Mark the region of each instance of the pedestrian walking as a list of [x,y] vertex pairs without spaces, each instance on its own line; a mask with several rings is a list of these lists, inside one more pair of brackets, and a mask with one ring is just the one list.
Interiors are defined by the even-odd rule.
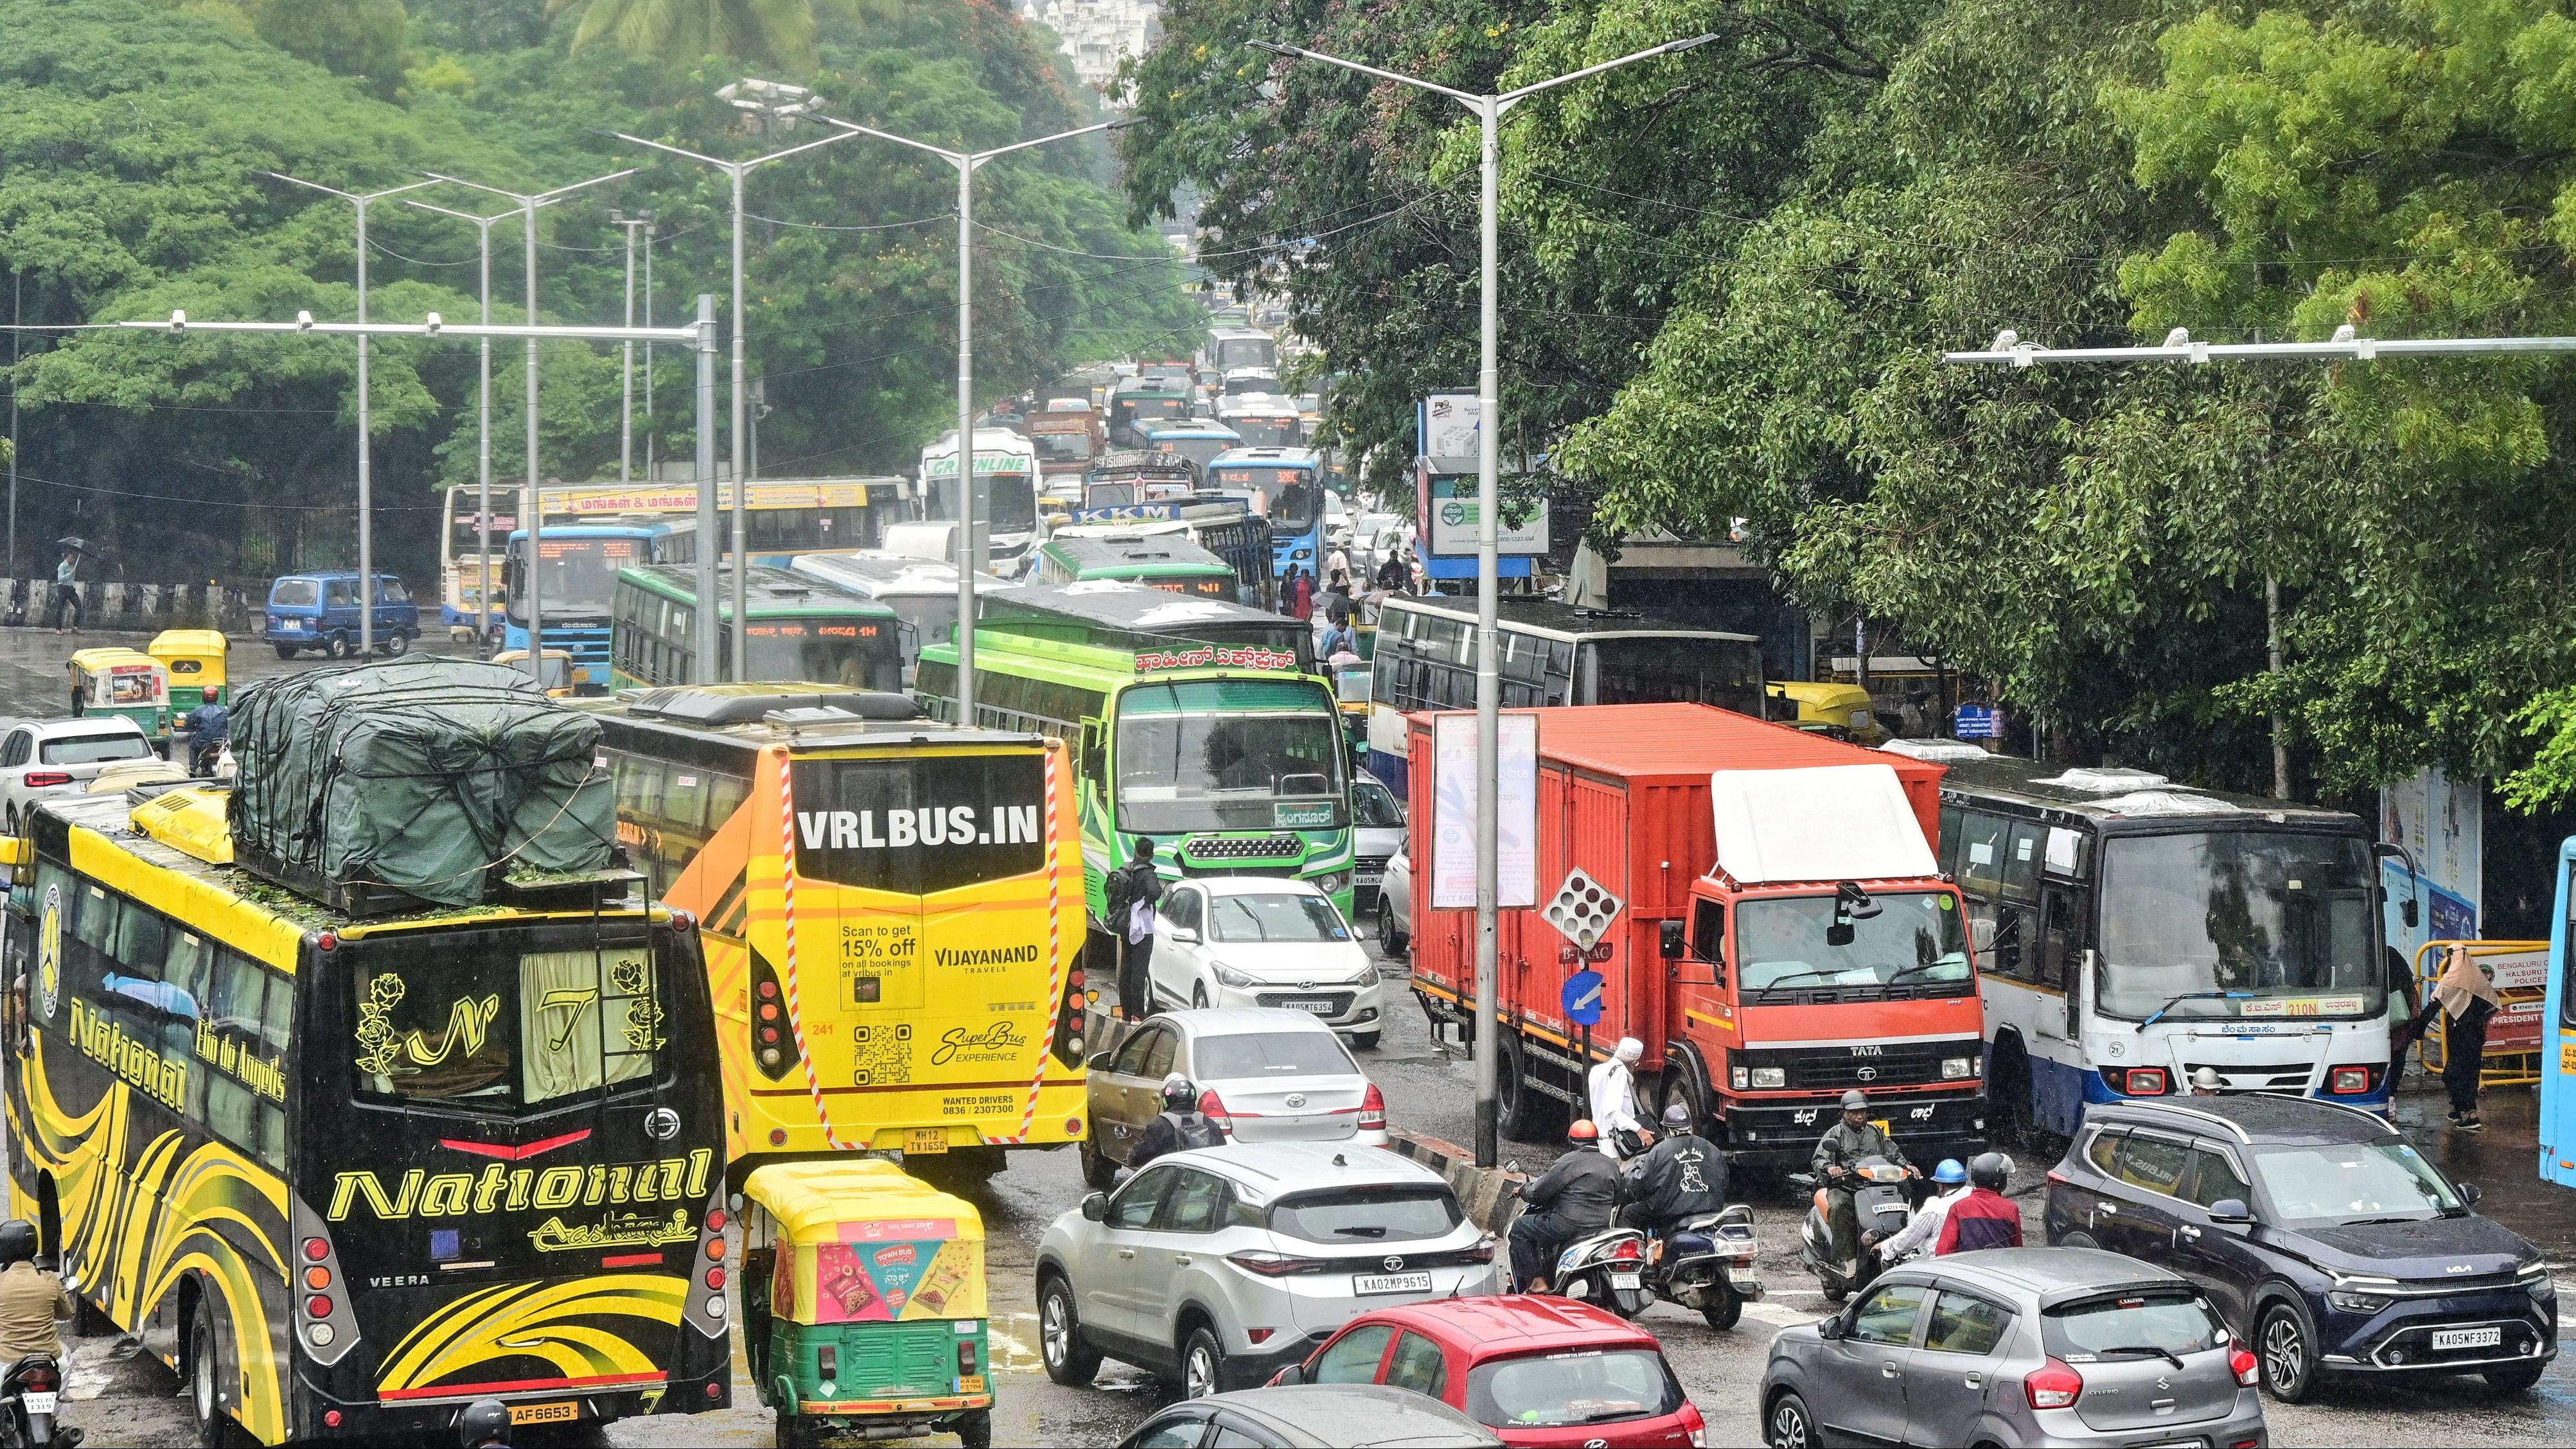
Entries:
[[1129,1022],[1143,1021],[1152,1009],[1150,974],[1155,910],[1163,891],[1161,876],[1153,863],[1154,841],[1140,836],[1125,867],[1113,873],[1105,884],[1104,895],[1108,924],[1119,943],[1117,978],[1119,1013]]
[[1291,615],[1301,621],[1311,621],[1314,614],[1315,583],[1313,575],[1305,571],[1301,565],[1291,565],[1292,571],[1288,584],[1287,597]]
[[2422,1034],[2419,1016],[2422,1006],[2417,980],[2407,957],[2395,947],[2383,947],[2387,978],[2391,1047],[2387,1083],[2392,1094],[2402,1083],[2408,1054]]
[[2488,1026],[2502,1002],[2492,982],[2464,944],[2450,947],[2445,968],[2418,1020],[2419,1031],[2437,1010],[2446,1018],[2442,1076],[2450,1100],[2449,1124],[2464,1131],[2481,1131],[2478,1098]]
[[79,553],[67,549],[62,555],[56,571],[52,609],[54,633],[65,633],[64,622],[67,613],[70,620],[70,632],[80,633],[80,617],[82,606],[78,588]]

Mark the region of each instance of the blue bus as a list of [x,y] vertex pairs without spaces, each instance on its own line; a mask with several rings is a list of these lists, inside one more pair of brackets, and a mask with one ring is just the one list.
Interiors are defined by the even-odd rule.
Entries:
[[2540,1174],[2545,1181],[2576,1188],[2576,994],[2572,994],[2569,975],[2572,913],[2576,913],[2576,892],[2571,892],[2571,883],[2576,883],[2576,837],[2563,841],[2558,853],[2539,1063],[2540,1117],[2538,1127]]
[[1303,447],[1234,448],[1217,456],[1207,468],[1210,486],[1227,492],[1257,494],[1269,521],[1275,578],[1284,578],[1292,565],[1320,577],[1326,524],[1325,497],[1328,487],[1323,453]]
[[[606,689],[610,673],[611,605],[620,569],[642,565],[695,562],[697,534],[694,517],[678,516],[667,518],[641,518],[615,523],[547,526],[540,543],[537,575],[547,648],[565,650],[573,657],[575,690],[595,693]],[[528,534],[521,528],[510,533],[504,575],[504,650],[528,648]]]

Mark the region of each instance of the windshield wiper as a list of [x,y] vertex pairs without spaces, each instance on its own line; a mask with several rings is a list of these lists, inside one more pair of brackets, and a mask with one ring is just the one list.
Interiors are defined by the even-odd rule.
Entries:
[[1808,968],[1775,978],[1754,989],[1764,991],[1774,989],[1782,983],[1806,976],[1824,976],[1838,974],[1842,968]]
[[2339,1227],[2403,1224],[2421,1221],[2421,1219],[2402,1217],[2385,1216],[2369,1218],[2347,1220],[2337,1223]]
[[1388,1230],[1383,1226],[1368,1225],[1339,1227],[1332,1230],[1338,1235],[1383,1238]]
[[2096,1350],[2097,1356],[2123,1355],[2160,1357],[2172,1363],[2175,1368],[2180,1369],[2185,1367],[2180,1357],[2168,1349],[2144,1345],[2133,1345]]
[[2166,1012],[2179,1003],[2190,1000],[2238,1000],[2251,999],[2256,993],[2219,990],[2204,990],[2180,993],[2166,999],[2155,1012],[2133,1025],[2133,1033],[2142,1032],[2146,1026],[2155,1024]]

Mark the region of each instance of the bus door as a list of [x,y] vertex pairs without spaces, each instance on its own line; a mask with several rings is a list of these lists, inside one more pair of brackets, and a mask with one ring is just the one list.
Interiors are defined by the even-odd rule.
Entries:
[[2571,995],[2570,964],[2572,914],[2576,907],[2576,837],[2563,842],[2559,851],[2541,1043],[2539,1143],[2540,1173],[2543,1180],[2576,1188],[2576,1014],[2576,995]]

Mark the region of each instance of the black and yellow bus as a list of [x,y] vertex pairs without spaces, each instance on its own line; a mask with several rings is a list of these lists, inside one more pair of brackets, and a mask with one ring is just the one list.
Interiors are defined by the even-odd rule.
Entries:
[[5,1012],[10,1204],[94,1309],[181,1375],[200,1444],[220,1443],[232,1419],[257,1442],[450,1440],[465,1403],[498,1397],[521,1423],[573,1423],[727,1407],[732,1376],[724,1288],[722,1123],[710,1004],[692,922],[623,892],[632,877],[572,899],[352,920],[233,868],[223,792],[185,788],[130,805],[123,795],[64,797],[38,807],[12,885]]
[[[750,680],[817,682],[850,689],[901,690],[903,664],[898,636],[899,618],[890,607],[800,575],[754,565],[745,579],[744,667]],[[694,568],[672,565],[645,565],[620,570],[612,599],[611,682],[613,688],[678,687],[695,683],[697,587]],[[733,611],[730,565],[717,568],[719,676],[731,681]]]

